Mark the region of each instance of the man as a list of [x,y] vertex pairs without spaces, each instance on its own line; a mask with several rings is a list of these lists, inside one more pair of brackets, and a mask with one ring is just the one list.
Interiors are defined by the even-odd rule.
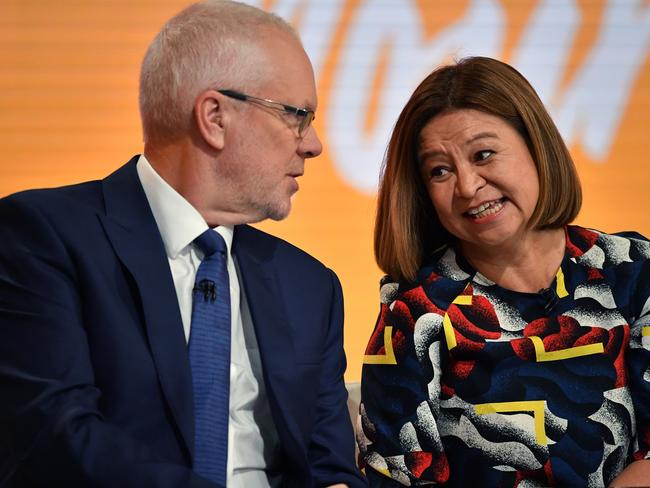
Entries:
[[58,189],[22,192],[0,202],[0,486],[198,487],[366,486],[354,465],[353,436],[345,402],[341,288],[335,275],[316,260],[285,242],[250,227],[246,223],[287,217],[306,159],[319,155],[322,146],[311,123],[317,102],[312,67],[295,33],[283,20],[243,4],[217,1],[190,6],[168,22],[151,44],[142,64],[140,94],[145,150],[106,179]]

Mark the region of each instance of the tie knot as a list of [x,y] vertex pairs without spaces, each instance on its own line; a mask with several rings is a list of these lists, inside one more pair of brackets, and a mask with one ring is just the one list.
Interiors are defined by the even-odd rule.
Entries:
[[205,257],[210,256],[217,252],[226,253],[226,243],[221,235],[212,229],[208,229],[196,238],[194,242],[200,250],[204,253]]

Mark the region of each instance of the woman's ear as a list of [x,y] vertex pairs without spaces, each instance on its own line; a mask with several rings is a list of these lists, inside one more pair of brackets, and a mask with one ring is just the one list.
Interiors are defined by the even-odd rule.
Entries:
[[225,142],[225,128],[227,117],[224,110],[223,98],[216,90],[207,90],[197,97],[194,106],[194,115],[198,131],[206,143],[215,149],[219,150],[223,149]]

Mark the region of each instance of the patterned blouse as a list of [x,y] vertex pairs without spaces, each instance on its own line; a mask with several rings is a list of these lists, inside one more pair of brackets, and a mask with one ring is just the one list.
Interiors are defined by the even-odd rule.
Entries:
[[371,486],[425,486],[438,483],[450,487],[604,487],[632,460],[650,458],[650,241],[637,234],[610,235],[574,226],[566,227],[566,254],[551,287],[536,294],[505,290],[476,271],[450,247],[440,250],[414,283],[398,284],[385,277],[381,285],[381,312],[365,353],[362,380],[361,427],[358,431],[359,448]]

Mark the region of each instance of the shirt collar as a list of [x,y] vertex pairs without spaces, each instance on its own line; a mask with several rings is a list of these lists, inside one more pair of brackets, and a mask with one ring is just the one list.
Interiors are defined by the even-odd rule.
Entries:
[[[140,155],[136,168],[140,180],[162,238],[168,258],[173,259],[177,257],[181,251],[193,242],[195,238],[209,228],[202,216],[188,201],[166,182],[153,168],[144,155]],[[230,253],[233,237],[233,226],[219,226],[214,229],[223,237]]]

